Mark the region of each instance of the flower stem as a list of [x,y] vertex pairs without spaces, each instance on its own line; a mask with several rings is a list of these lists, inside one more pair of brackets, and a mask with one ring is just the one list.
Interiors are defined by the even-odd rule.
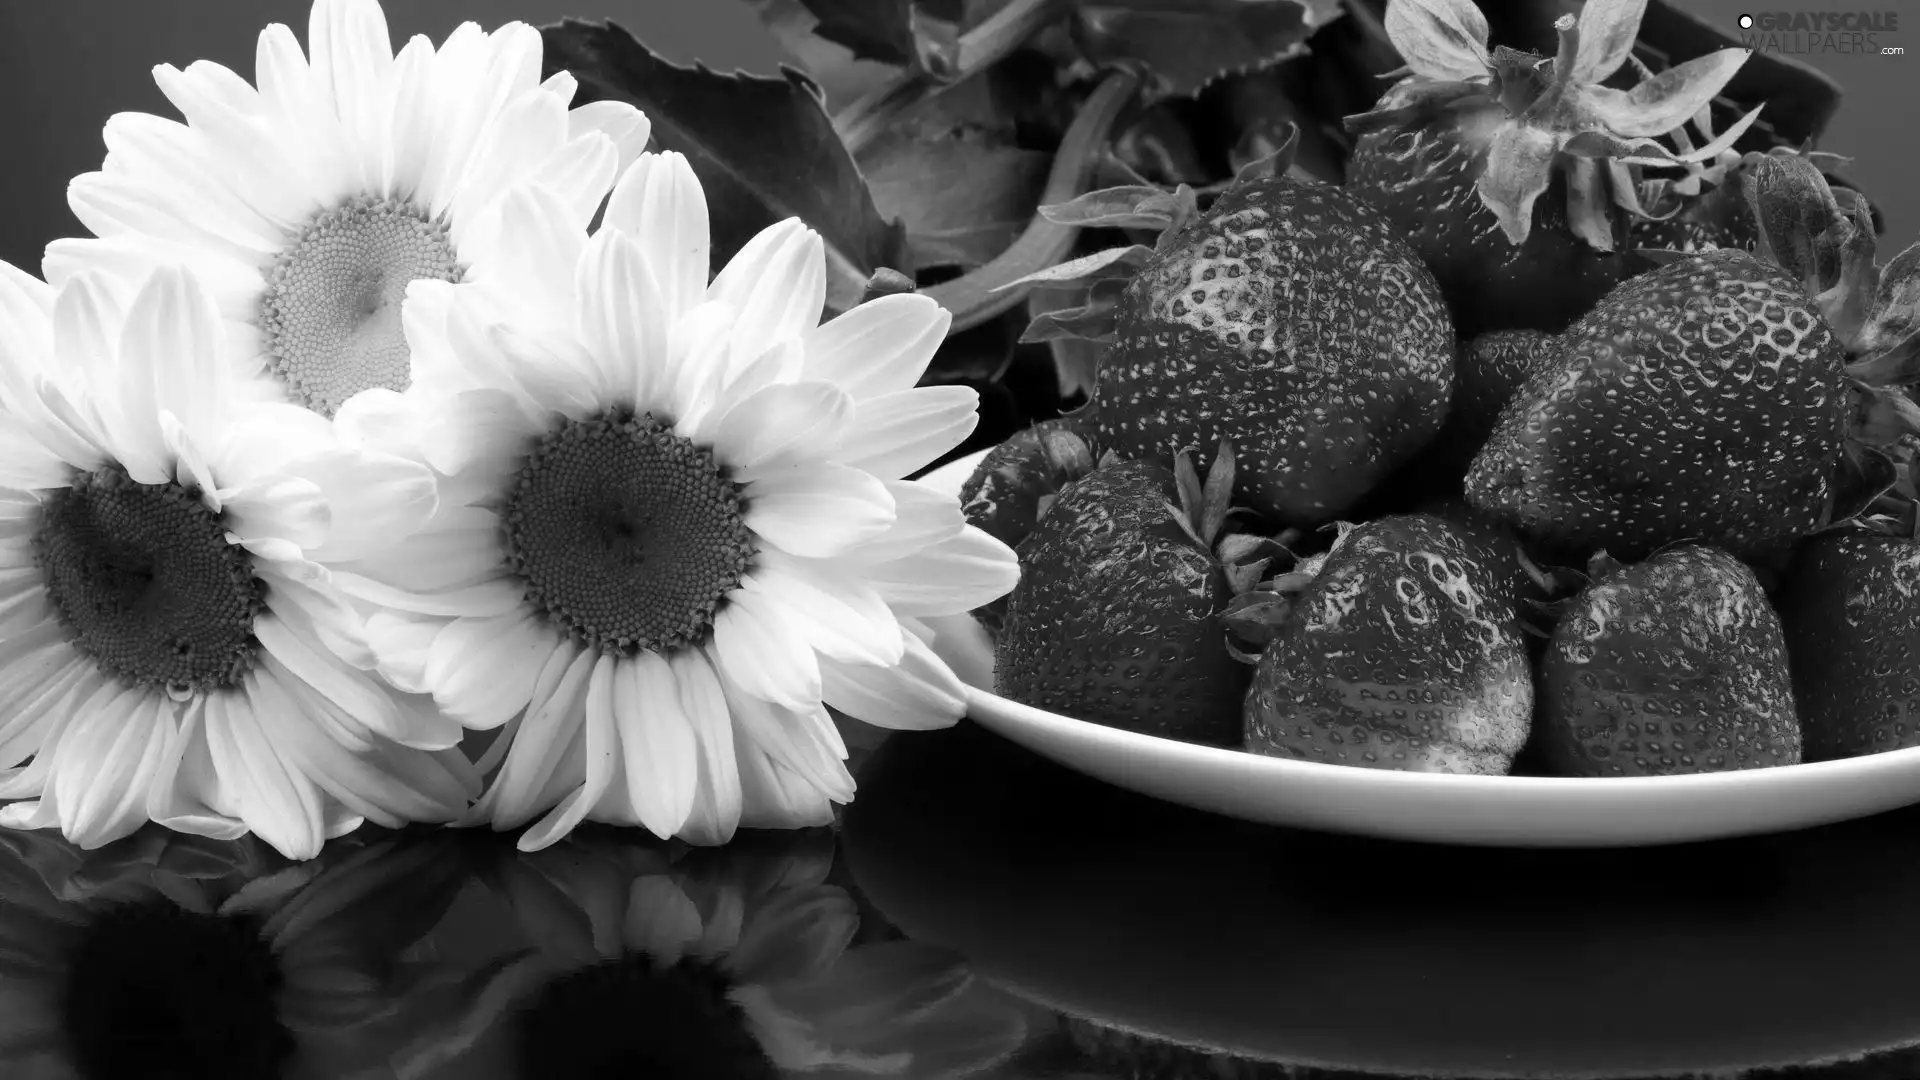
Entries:
[[[985,265],[952,280],[924,288],[920,292],[935,299],[952,314],[951,334],[985,323],[1024,301],[1033,284],[1003,287],[1060,261],[1071,250],[1080,228],[1057,224],[1036,213],[1022,234],[1006,250]],[[1118,71],[1108,74],[1081,106],[1056,152],[1040,205],[1063,203],[1084,193],[1113,124],[1132,99],[1140,81],[1137,73]]]
[[917,69],[906,69],[881,86],[849,104],[834,117],[835,126],[849,152],[857,156],[898,115],[924,99],[938,94],[1002,60],[1066,10],[1066,0],[1013,0],[975,28],[960,36],[955,74],[942,82]]

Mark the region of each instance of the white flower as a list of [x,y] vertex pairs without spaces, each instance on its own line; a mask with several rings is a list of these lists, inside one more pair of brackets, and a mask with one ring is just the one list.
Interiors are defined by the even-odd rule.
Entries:
[[436,506],[433,476],[415,462],[338,446],[327,421],[295,406],[238,402],[220,356],[221,325],[206,292],[183,270],[161,270],[130,296],[105,275],[81,274],[60,291],[0,263],[0,702],[0,799],[26,799],[0,808],[0,825],[59,829],[88,849],[130,834],[148,819],[177,830],[230,839],[251,830],[290,858],[306,858],[365,819],[386,825],[455,818],[478,789],[477,775],[457,750],[458,726],[401,706],[377,679],[361,622],[329,580],[328,561],[360,557],[393,532],[416,527]]
[[502,231],[519,236],[532,270],[510,295],[416,282],[405,309],[417,380],[406,397],[376,391],[354,400],[338,419],[345,436],[371,439],[414,426],[420,452],[441,476],[441,506],[425,530],[341,575],[342,587],[391,609],[368,618],[384,675],[474,728],[508,727],[481,766],[501,765],[476,814],[504,831],[545,815],[519,842],[527,849],[552,843],[584,819],[632,825],[699,843],[723,843],[738,826],[823,824],[854,793],[843,744],[826,706],[877,725],[911,729],[951,725],[963,711],[963,686],[929,648],[920,616],[967,611],[1011,588],[1018,569],[1010,549],[966,523],[955,499],[902,479],[962,441],[978,420],[972,389],[916,386],[950,320],[929,298],[902,294],[868,302],[822,326],[825,263],[820,237],[793,219],[762,231],[709,283],[705,197],[684,158],[644,154],[613,191],[602,228],[590,239],[561,201],[534,188],[510,196]]
[[520,258],[497,228],[495,211],[504,192],[523,184],[545,185],[578,225],[590,220],[619,171],[647,143],[646,117],[628,105],[606,101],[568,110],[576,85],[565,72],[540,82],[542,42],[535,28],[515,22],[489,34],[470,22],[457,28],[438,49],[418,35],[394,55],[384,15],[376,0],[317,0],[310,11],[308,59],[288,27],[272,24],[258,36],[256,86],[212,61],[155,68],[155,79],[186,123],[142,113],[118,113],[106,123],[104,167],[71,182],[69,204],[95,238],[56,241],[48,250],[44,271],[56,286],[82,268],[100,268],[137,281],[160,265],[187,265],[207,284],[227,325],[226,353],[251,397],[300,403],[330,417],[351,394],[371,386],[405,389],[410,373],[399,311],[408,282],[421,278],[479,284]]

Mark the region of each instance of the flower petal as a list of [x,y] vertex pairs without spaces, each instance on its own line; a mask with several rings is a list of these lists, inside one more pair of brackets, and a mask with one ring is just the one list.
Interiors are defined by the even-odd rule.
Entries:
[[823,657],[858,663],[889,664],[899,661],[905,646],[898,620],[878,591],[854,573],[840,570],[828,562],[795,558],[774,550],[761,552],[758,566],[740,582],[743,589],[762,594],[782,609],[806,641]]
[[63,833],[69,841],[89,851],[131,834],[145,824],[148,789],[158,772],[166,746],[166,727],[170,721],[171,703],[148,688],[109,682],[79,708],[53,762],[50,793],[59,810]]
[[709,655],[694,649],[671,656],[684,712],[692,722],[699,749],[700,776],[695,803],[678,838],[695,845],[723,845],[732,838],[739,823],[742,807],[742,794],[732,721],[722,686]]
[[501,768],[476,810],[484,809],[497,830],[516,829],[551,807],[546,798],[558,769],[585,722],[584,692],[598,653],[565,640],[553,651],[539,677],[527,716],[517,731]]
[[885,479],[895,479],[920,470],[966,440],[978,424],[978,392],[967,386],[929,386],[860,400],[855,419],[835,456],[838,461]]
[[817,325],[825,303],[825,274],[824,247],[819,236],[798,218],[788,218],[761,231],[744,245],[714,279],[706,294],[707,299],[728,303],[738,310],[740,318],[733,335],[735,356],[756,355]]
[[839,448],[855,414],[853,398],[829,382],[808,381],[767,386],[734,403],[713,425],[709,436],[718,457],[734,469],[736,481],[748,482],[764,472],[814,463],[828,458]]
[[740,588],[729,595],[714,621],[712,646],[715,660],[729,685],[757,698],[796,709],[805,709],[819,702],[820,680],[818,660],[810,645],[780,606],[758,593]]
[[275,740],[265,729],[303,722],[302,718],[262,714],[256,689],[249,687],[246,695],[228,692],[212,693],[206,700],[205,719],[208,748],[218,781],[237,805],[238,815],[254,834],[288,858],[301,861],[318,855],[326,837],[318,794],[309,782],[290,771],[274,749]]
[[946,664],[918,636],[906,634],[903,658],[897,665],[877,666],[826,661],[822,663],[823,700],[831,707],[851,717],[877,727],[924,731],[952,726],[966,712],[965,686]]
[[909,615],[937,615],[970,611],[1008,593],[1018,581],[1020,570],[1015,552],[1003,542],[976,527],[968,526],[961,534],[915,554],[869,567],[864,575],[898,613]]
[[618,658],[605,654],[583,653],[583,658],[592,657],[592,668],[585,687],[584,709],[585,777],[580,786],[570,793],[550,812],[523,833],[516,844],[521,851],[541,850],[567,836],[600,800],[613,779],[616,756],[619,752],[614,713],[614,687]]
[[747,505],[745,523],[763,540],[797,556],[819,558],[833,557],[885,533],[896,518],[892,498],[882,481],[865,472],[839,465],[816,465],[761,477],[746,485]]
[[950,328],[952,315],[931,297],[912,293],[886,295],[862,303],[835,318],[805,332],[802,339],[806,358],[806,378],[832,381],[860,400],[910,389],[918,383]]
[[481,730],[498,727],[527,707],[538,679],[562,639],[523,608],[516,609],[493,617],[455,619],[438,633],[426,655],[423,685],[430,689],[440,707],[466,727]]
[[699,747],[695,721],[689,714],[674,664],[655,652],[643,652],[619,668],[613,686],[613,711],[619,726],[629,798],[642,826],[664,839],[673,837],[686,824],[695,804],[700,772]]
[[605,211],[602,228],[616,229],[635,238],[660,288],[662,302],[669,318],[677,318],[701,302],[707,288],[710,269],[710,239],[708,206],[703,189],[683,155],[673,151],[642,154],[615,184]]

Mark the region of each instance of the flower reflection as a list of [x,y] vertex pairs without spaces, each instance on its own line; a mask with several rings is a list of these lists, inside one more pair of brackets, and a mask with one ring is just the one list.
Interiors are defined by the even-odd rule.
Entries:
[[812,1073],[937,1080],[975,1075],[1015,1053],[1026,1037],[1024,1014],[990,988],[976,983],[958,955],[908,941],[857,942],[862,916],[853,895],[828,881],[834,846],[830,831],[817,831],[708,851],[633,842],[631,836],[599,832],[538,853],[502,852],[481,872],[531,946],[503,963],[475,995],[477,1006],[467,1026],[475,1042],[452,1076],[715,1078],[760,1080]]
[[409,958],[407,948],[436,923],[459,883],[447,861],[416,842],[338,842],[314,862],[290,864],[253,839],[230,842],[149,830],[94,851],[83,851],[47,832],[0,835],[0,1074],[13,1080],[330,1078],[392,1076],[385,1062],[395,1041],[423,1028],[411,992],[434,974],[429,962]]

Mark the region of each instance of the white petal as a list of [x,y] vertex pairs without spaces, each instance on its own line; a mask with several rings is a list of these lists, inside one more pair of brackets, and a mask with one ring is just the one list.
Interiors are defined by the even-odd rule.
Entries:
[[656,154],[642,154],[617,182],[609,199],[601,227],[620,230],[636,239],[659,285],[668,316],[677,318],[701,302],[707,287],[710,268],[710,240],[708,207],[702,187],[683,155],[672,151]]
[[54,758],[50,792],[58,806],[65,838],[85,849],[93,849],[134,833],[144,822],[148,788],[157,773],[166,746],[167,700],[146,688],[109,683],[80,707]]
[[478,471],[494,477],[517,467],[545,426],[528,414],[521,399],[503,389],[464,390],[441,402],[423,421],[421,443],[425,458],[440,473],[452,477]]
[[906,556],[959,535],[967,526],[966,516],[955,497],[915,481],[888,480],[885,485],[895,501],[896,515],[893,525],[883,534],[857,548],[857,558],[864,563],[877,563]]
[[966,386],[931,386],[863,399],[858,404],[855,419],[835,459],[885,479],[899,478],[920,470],[966,440],[978,424],[978,393]]
[[372,578],[419,593],[476,585],[503,574],[504,552],[498,515],[487,509],[469,506],[442,507],[429,525],[402,542],[356,564]]
[[[320,574],[310,572],[307,567],[295,567],[298,575],[278,572],[285,564],[269,564],[259,568],[261,579],[268,583],[269,605],[277,616],[300,626],[303,634],[320,643],[329,653],[348,665],[364,670],[372,668],[377,660],[366,638],[363,620],[349,599]],[[323,569],[309,564],[312,570]]]
[[401,719],[393,698],[373,679],[326,650],[324,645],[311,637],[294,621],[270,611],[255,620],[254,633],[264,649],[297,678],[336,705],[347,715],[367,728],[397,737],[402,733]]
[[374,452],[340,450],[316,455],[302,462],[302,474],[322,488],[329,508],[330,526],[323,543],[309,552],[312,559],[328,563],[354,560],[391,546],[422,529],[438,509],[438,491],[432,471],[421,463],[393,455]]
[[758,698],[796,709],[805,709],[819,701],[820,681],[818,659],[803,635],[779,605],[760,594],[742,589],[730,593],[714,620],[712,649],[716,660],[729,685]]
[[456,619],[439,632],[425,658],[424,683],[442,708],[466,727],[483,730],[497,727],[529,705],[538,677],[561,642],[560,636],[521,608],[494,617]]
[[748,504],[744,522],[763,540],[795,555],[818,558],[832,557],[885,533],[895,518],[892,497],[882,482],[869,474],[843,466],[819,465],[764,476],[745,486]]
[[[569,110],[569,139],[577,139],[590,132],[597,132],[608,137],[616,148],[619,168],[626,169],[641,155],[650,138],[651,126],[646,114],[624,102],[607,100],[584,104]],[[573,94],[570,90],[563,99],[571,102]]]
[[805,709],[785,709],[744,692],[734,694],[732,680],[723,680],[738,731],[737,747],[755,746],[773,761],[795,772],[810,788],[837,802],[851,801],[856,786],[844,763],[844,748],[828,714],[817,700]]
[[699,748],[700,780],[694,805],[678,838],[695,845],[723,845],[733,837],[741,816],[742,796],[732,722],[721,683],[709,657],[698,650],[688,650],[671,656],[684,712],[692,722]]
[[950,328],[951,314],[930,297],[911,293],[883,296],[864,302],[831,320],[807,331],[803,337],[808,377],[836,382],[857,398],[864,399],[910,389],[918,383]]
[[333,513],[323,490],[311,480],[301,477],[285,477],[258,480],[219,492],[230,537],[237,543],[268,539],[284,540],[303,550],[317,547],[327,540],[332,525]]
[[219,783],[236,803],[239,816],[257,836],[289,859],[304,860],[318,855],[326,837],[317,793],[306,779],[293,774],[275,751],[265,726],[305,722],[299,717],[270,717],[261,714],[251,695],[223,692],[207,696],[205,711],[206,734],[210,757]]
[[878,591],[855,575],[821,561],[798,559],[776,551],[764,551],[758,558],[759,565],[741,581],[742,588],[763,594],[783,610],[799,632],[821,656],[852,662],[887,664],[899,661],[905,644],[897,619]]
[[146,814],[152,821],[166,829],[223,840],[234,840],[246,834],[247,825],[232,813],[231,799],[222,793],[207,741],[204,717],[207,698],[197,698],[187,706],[170,736],[163,759],[149,794]]
[[699,778],[699,747],[694,720],[689,716],[674,665],[655,652],[643,652],[619,668],[613,686],[613,711],[619,727],[629,799],[642,825],[661,838],[671,838],[685,825],[694,806]]
[[1011,591],[1020,576],[1017,558],[1011,548],[980,529],[969,525],[961,534],[915,554],[870,567],[863,574],[899,613],[911,615],[939,615],[973,610]]
[[527,182],[551,189],[568,207],[572,220],[584,227],[601,205],[618,174],[620,163],[620,150],[612,140],[598,133],[589,133],[583,137],[566,142],[527,175]]
[[604,229],[591,240],[578,268],[576,321],[586,345],[596,362],[600,397],[628,404],[639,412],[655,408],[666,399],[668,315],[653,276],[638,245],[620,232]]
[[[176,269],[163,269],[152,275],[139,291],[129,309],[119,345],[121,421],[125,426],[112,433],[116,451],[135,451],[143,458],[171,465],[157,418],[162,409],[174,412],[189,432],[212,435],[224,411],[224,373],[218,370],[218,317],[197,284]],[[134,472],[133,462],[127,462],[130,475]]]
[[[520,185],[507,192],[493,208],[476,220],[468,235],[461,239],[460,249],[479,275],[468,280],[488,282],[529,305],[547,309],[557,308],[568,301],[575,273],[588,239],[583,222],[574,221],[573,210],[557,193],[537,185]],[[409,287],[409,303],[413,303],[413,287]]]
[[739,311],[739,322],[734,332],[735,354],[756,355],[766,348],[796,336],[818,324],[825,300],[824,248],[820,237],[797,218],[789,218],[765,229],[748,241],[716,277],[706,293],[708,299],[729,303]]
[[520,851],[535,851],[547,847],[568,835],[600,800],[614,777],[616,756],[620,753],[614,715],[614,684],[619,661],[613,656],[601,654],[595,657],[585,690],[584,711],[585,777],[580,787],[570,793],[548,814],[524,832],[517,843]]
[[[380,740],[378,751],[356,752],[327,734],[322,725],[296,721],[277,726],[281,754],[320,789],[341,802],[352,813],[385,827],[398,828],[413,822],[448,821],[464,811],[466,791],[426,753],[404,749]],[[260,709],[271,714],[298,718],[309,710],[296,696],[296,687],[271,679],[260,679],[249,689]]]
[[896,729],[924,730],[950,727],[966,712],[965,687],[948,666],[920,639],[908,633],[904,656],[898,665],[878,666],[822,662],[823,700],[838,711],[874,726]]
[[770,385],[740,400],[714,421],[709,437],[718,457],[734,469],[736,481],[748,482],[764,472],[821,462],[833,454],[840,446],[855,414],[854,400],[829,382],[809,382]]
[[482,803],[497,830],[515,828],[533,819],[553,805],[543,798],[574,739],[580,734],[585,721],[584,694],[597,654],[564,640],[551,654],[541,674],[528,714],[514,736],[514,742]]

